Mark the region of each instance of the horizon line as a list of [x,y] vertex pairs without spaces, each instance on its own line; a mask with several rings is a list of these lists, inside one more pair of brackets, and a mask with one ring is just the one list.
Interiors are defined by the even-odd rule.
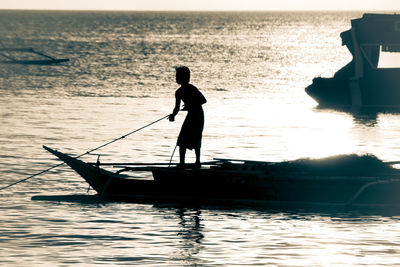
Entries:
[[229,10],[223,9],[171,9],[164,10],[158,9],[64,9],[42,8],[1,8],[0,6],[0,11],[78,11],[76,12],[85,11],[112,12],[391,12],[393,13],[400,12],[400,10],[382,9],[291,9],[270,9],[256,10],[258,9],[251,10],[247,10],[233,9]]

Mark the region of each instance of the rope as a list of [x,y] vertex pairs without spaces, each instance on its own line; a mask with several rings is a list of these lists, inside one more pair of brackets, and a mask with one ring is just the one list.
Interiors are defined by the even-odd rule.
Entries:
[[152,125],[170,116],[168,115],[167,115],[163,117],[146,125],[135,130],[130,132],[129,133],[122,136],[104,144],[99,146],[84,153],[76,157],[77,158],[81,157],[99,149],[109,145],[119,140],[123,139],[128,136],[139,131]]
[[168,167],[170,167],[172,160],[174,154],[177,147],[177,145],[176,145],[171,156]]
[[[79,155],[74,158],[78,158],[91,153],[92,152],[109,145],[119,140],[126,138],[126,137],[135,133],[158,122],[168,117],[170,115],[168,115],[139,128],[128,133],[124,135],[106,143],[90,150],[84,153]],[[59,164],[55,165],[37,173],[27,177],[23,179],[0,188],[0,191],[3,190],[32,178],[49,171],[65,164],[64,162]]]
[[55,168],[65,164],[64,162],[59,164],[58,164],[51,167],[38,173],[34,174],[23,179],[8,185],[1,188],[0,187],[0,191],[8,188],[15,185],[25,181],[29,179],[44,173],[49,171]]

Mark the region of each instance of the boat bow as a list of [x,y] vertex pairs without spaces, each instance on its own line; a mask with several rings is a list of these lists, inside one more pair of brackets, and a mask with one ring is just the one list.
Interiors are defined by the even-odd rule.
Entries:
[[70,156],[66,154],[50,148],[46,146],[42,147],[57,157],[65,163],[81,176],[85,179],[88,184],[99,193],[102,194],[106,193],[109,183],[115,178],[123,178],[126,176],[121,175],[102,169],[97,166],[83,162],[75,157]]

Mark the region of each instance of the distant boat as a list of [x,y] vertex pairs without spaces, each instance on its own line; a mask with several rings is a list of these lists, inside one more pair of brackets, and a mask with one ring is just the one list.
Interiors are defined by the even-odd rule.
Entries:
[[[32,48],[0,48],[0,58],[3,58],[3,60],[0,60],[0,64],[16,64],[39,65],[48,65],[65,62],[70,60],[66,58],[61,59],[57,59],[43,53],[36,51]],[[22,53],[31,55],[25,59],[20,55]],[[33,54],[36,57],[32,57]],[[19,54],[20,56],[16,56]]]
[[314,78],[312,84],[306,88],[307,94],[317,101],[320,106],[342,106],[365,107],[400,107],[400,15],[394,14],[365,14],[360,18],[351,20],[351,29],[341,33],[342,44],[346,45],[353,57],[352,61],[335,73],[333,77],[329,78]]
[[[147,203],[166,203],[234,205],[253,205],[291,207],[302,207],[310,205],[323,205],[344,207],[355,206],[395,206],[400,207],[400,170],[394,168],[373,156],[367,155],[363,156],[351,155],[340,156],[317,160],[306,159],[282,162],[270,162],[222,159],[217,159],[199,168],[189,165],[185,168],[169,167],[167,163],[150,164],[132,163],[88,163],[63,153],[44,146],[46,150],[53,154],[72,168],[97,192],[99,197],[105,200]],[[152,173],[154,179],[145,179],[134,177],[141,172],[147,172]],[[114,172],[102,169],[107,166],[112,167],[117,171]]]

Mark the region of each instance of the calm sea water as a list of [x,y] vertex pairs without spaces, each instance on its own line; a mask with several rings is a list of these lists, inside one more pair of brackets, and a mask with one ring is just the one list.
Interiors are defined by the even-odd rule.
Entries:
[[[354,114],[339,111],[318,109],[315,102],[305,94],[304,89],[315,76],[330,76],[351,59],[350,53],[341,44],[339,34],[350,27],[350,19],[361,17],[361,13],[211,13],[23,12],[0,11],[0,46],[5,47],[30,47],[58,58],[70,58],[69,62],[56,66],[0,65],[0,186],[4,186],[59,163],[54,157],[41,148],[45,145],[78,155],[169,114],[173,109],[175,89],[174,66],[184,64],[192,69],[192,81],[207,98],[202,160],[210,160],[215,157],[274,161],[352,153],[373,153],[384,161],[400,160],[400,114],[393,112]],[[262,266],[400,266],[400,214],[377,211],[272,210],[218,207],[183,207],[147,205],[130,203],[97,203],[81,201],[33,201],[30,197],[40,195],[68,195],[87,194],[87,184],[75,173],[63,166],[0,192],[0,266],[93,266],[97,265],[118,266]],[[169,162],[184,115],[180,114],[175,122],[162,121],[98,151],[102,161]],[[92,155],[83,158],[93,162],[98,156]],[[190,152],[189,161],[195,158]]]

